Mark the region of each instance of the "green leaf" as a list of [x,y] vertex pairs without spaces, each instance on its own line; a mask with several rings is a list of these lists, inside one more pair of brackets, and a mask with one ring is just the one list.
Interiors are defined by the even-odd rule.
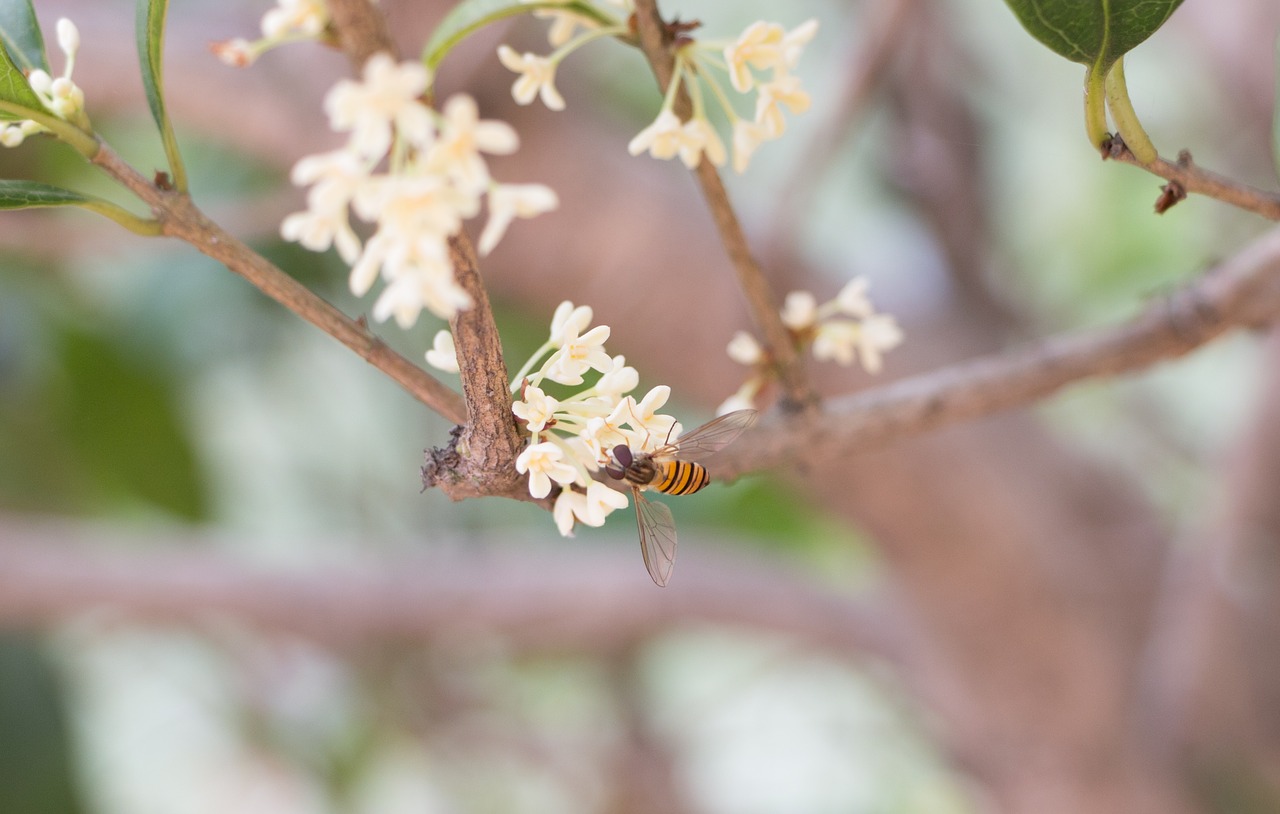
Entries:
[[100,200],[74,191],[42,183],[18,180],[0,180],[0,210],[11,210],[40,207],[64,206],[68,205],[81,206]]
[[76,206],[93,211],[111,219],[133,232],[144,235],[159,235],[160,225],[157,221],[139,217],[105,199],[42,183],[22,180],[0,180],[0,211],[33,208],[65,206]]
[[538,9],[551,9],[575,13],[600,25],[618,25],[620,21],[609,16],[591,4],[584,2],[537,2],[525,3],[518,0],[464,0],[455,6],[436,28],[423,50],[422,59],[426,66],[433,70],[455,46],[471,34],[485,26],[505,18],[528,13]]
[[1145,40],[1163,25],[1183,0],[1006,0],[1007,4],[1030,34],[1053,51],[1072,61],[1092,66],[1104,75],[1119,58]]
[[0,110],[0,118],[9,119],[18,119],[27,118],[24,112],[29,111],[46,116],[52,115],[31,87],[21,68],[17,65],[8,50],[8,44],[4,43],[4,47],[0,49],[0,102],[6,102],[19,109],[10,109]]
[[37,22],[30,0],[0,0],[0,42],[16,66],[25,73],[38,69],[51,73],[48,65],[42,33]]
[[152,114],[160,131],[174,186],[179,192],[187,189],[187,178],[172,126],[165,107],[163,96],[163,55],[164,33],[169,0],[138,0],[136,27],[137,45],[144,87]]

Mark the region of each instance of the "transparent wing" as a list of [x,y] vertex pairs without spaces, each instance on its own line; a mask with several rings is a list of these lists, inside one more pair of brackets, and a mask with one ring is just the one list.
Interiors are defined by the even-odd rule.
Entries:
[[713,454],[729,444],[756,422],[759,414],[756,410],[745,409],[732,412],[714,419],[683,435],[674,442],[658,449],[653,453],[654,457],[677,454],[687,460],[693,460]]
[[652,502],[645,498],[640,490],[633,489],[633,497],[635,502],[641,550],[645,565],[653,581],[660,587],[666,587],[672,573],[676,553],[677,537],[673,517],[668,507],[662,503]]

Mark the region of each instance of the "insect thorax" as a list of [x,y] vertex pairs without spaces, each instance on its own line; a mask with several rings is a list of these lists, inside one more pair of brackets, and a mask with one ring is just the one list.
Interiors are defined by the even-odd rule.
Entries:
[[644,486],[650,484],[658,475],[658,466],[648,454],[637,454],[626,468],[624,476],[627,482],[637,486]]

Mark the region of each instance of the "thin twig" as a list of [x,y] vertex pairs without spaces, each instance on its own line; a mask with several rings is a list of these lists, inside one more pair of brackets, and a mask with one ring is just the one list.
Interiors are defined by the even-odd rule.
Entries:
[[1280,230],[1272,230],[1180,291],[1152,303],[1133,320],[1107,328],[1064,334],[1029,348],[951,366],[828,402],[822,411],[768,423],[719,454],[714,462],[717,477],[732,478],[750,471],[791,466],[806,460],[844,455],[949,425],[1032,404],[1075,382],[1143,370],[1159,361],[1184,355],[1233,328],[1258,326],[1280,318]]
[[163,225],[164,234],[181,239],[241,276],[277,302],[342,343],[399,384],[411,395],[449,420],[461,423],[466,415],[462,400],[456,392],[387,346],[361,324],[347,316],[221,228],[196,207],[189,197],[179,193],[160,189],[143,177],[105,143],[92,162],[127,187],[149,206]]
[[[814,396],[806,378],[802,357],[797,351],[786,327],[781,320],[776,299],[764,274],[752,253],[743,230],[716,168],[704,156],[695,173],[709,207],[722,241],[750,306],[755,321],[765,338],[785,396],[784,405],[798,411],[814,403]],[[640,45],[664,94],[673,79],[674,63],[670,32],[660,15],[655,0],[635,0],[635,16]],[[691,116],[691,102],[682,88],[674,111],[684,120]]]
[[1183,150],[1175,163],[1161,157],[1151,164],[1145,164],[1138,160],[1119,137],[1112,137],[1106,157],[1141,168],[1157,176],[1178,184],[1184,192],[1204,195],[1221,201],[1271,220],[1280,221],[1280,194],[1272,193],[1238,182],[1195,165],[1189,152]]

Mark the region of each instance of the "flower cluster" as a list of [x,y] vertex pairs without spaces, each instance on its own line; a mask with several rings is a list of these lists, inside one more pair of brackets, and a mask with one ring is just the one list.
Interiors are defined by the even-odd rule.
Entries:
[[265,13],[261,20],[260,27],[263,36],[259,40],[251,41],[241,38],[212,43],[209,48],[225,63],[234,67],[244,67],[250,65],[265,52],[278,46],[294,42],[321,39],[327,30],[331,19],[325,0],[277,0],[277,5]]
[[[430,72],[418,62],[395,63],[387,54],[376,54],[365,64],[362,81],[342,80],[328,94],[324,102],[333,130],[350,134],[347,144],[339,150],[303,158],[293,167],[292,182],[309,187],[306,210],[288,216],[282,224],[282,236],[316,252],[333,246],[351,267],[350,287],[357,296],[365,295],[380,276],[387,282],[372,311],[379,322],[393,315],[402,328],[411,326],[424,308],[445,319],[472,305],[471,297],[456,283],[447,240],[459,231],[463,220],[477,215],[486,194],[489,217],[478,244],[482,255],[493,249],[514,217],[530,217],[553,209],[559,204],[554,192],[543,185],[501,185],[492,180],[482,154],[509,154],[519,146],[516,132],[504,122],[480,120],[475,99],[461,92],[449,98],[438,113],[420,101],[431,82]],[[373,233],[363,244],[350,223],[350,213],[375,226]]]
[[[793,73],[804,47],[816,34],[817,22],[811,19],[788,32],[779,23],[754,22],[734,42],[701,42],[682,35],[682,45],[676,50],[673,77],[657,117],[629,142],[628,149],[633,156],[647,151],[657,159],[679,158],[692,170],[703,157],[719,167],[728,161],[727,147],[709,118],[707,95],[712,96],[732,128],[733,167],[738,173],[744,172],[754,151],[765,141],[778,138],[786,131],[784,109],[800,114],[810,107],[810,97]],[[552,110],[562,110],[566,103],[554,85],[557,66],[568,54],[595,38],[628,33],[621,23],[606,25],[571,11],[550,10],[539,13],[554,20],[548,37],[556,50],[547,57],[530,53],[519,54],[505,44],[498,49],[501,62],[520,76],[513,87],[513,95],[519,104],[529,104],[537,96]],[[728,90],[717,76],[728,78],[731,89],[744,96],[754,93],[754,114],[748,119],[738,112]],[[692,116],[685,122],[674,111],[675,102],[681,86],[687,89],[692,105]],[[579,25],[587,31],[573,39]],[[602,10],[599,17],[610,19]]]
[[[883,367],[883,354],[902,343],[904,334],[892,315],[877,312],[867,295],[868,281],[859,276],[844,286],[832,300],[819,305],[814,295],[806,291],[794,291],[787,295],[780,316],[798,347],[811,346],[815,359],[832,361],[846,366],[858,361],[868,373],[877,374]],[[770,367],[766,352],[751,335],[740,331],[730,341],[727,351],[732,360],[754,368],[754,372],[736,393],[720,405],[717,412],[721,414],[752,407],[755,398],[768,379]]]
[[[69,19],[61,18],[56,23],[57,42],[65,57],[63,76],[55,78],[42,69],[32,70],[27,77],[29,85],[49,111],[60,118],[71,121],[83,116],[84,106],[84,93],[71,79],[80,40],[78,29]],[[0,146],[13,147],[21,145],[27,136],[45,131],[43,126],[32,120],[20,120],[0,124]]]
[[[681,427],[672,416],[658,413],[670,396],[669,386],[655,386],[638,400],[631,394],[639,386],[639,375],[621,355],[611,357],[603,347],[611,331],[604,325],[589,328],[593,315],[592,308],[563,302],[553,315],[549,337],[515,375],[511,390],[516,396],[512,410],[529,437],[529,443],[517,460],[518,471],[528,474],[530,495],[544,499],[558,486],[553,515],[561,534],[570,535],[576,521],[599,527],[611,512],[628,506],[628,497],[593,478],[615,446],[623,444],[637,451],[650,451],[678,437]],[[440,331],[427,361],[442,369],[457,371],[452,338],[447,331]]]

